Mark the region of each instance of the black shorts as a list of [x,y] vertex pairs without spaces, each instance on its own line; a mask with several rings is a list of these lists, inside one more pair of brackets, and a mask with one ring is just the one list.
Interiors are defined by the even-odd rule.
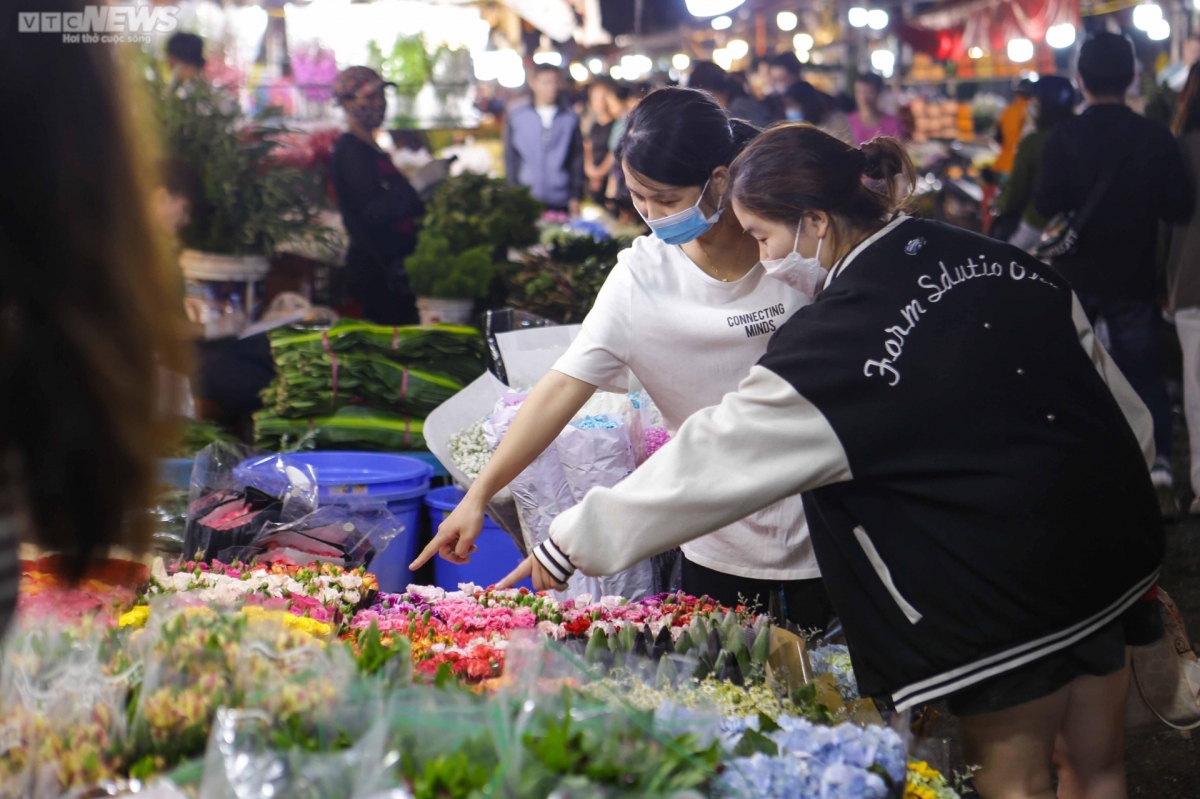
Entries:
[[1164,633],[1156,602],[1137,603],[1121,617],[1073,645],[1026,665],[960,690],[945,698],[950,710],[956,717],[998,712],[1049,696],[1081,676],[1105,676],[1124,668],[1126,647],[1144,645],[1156,640]]

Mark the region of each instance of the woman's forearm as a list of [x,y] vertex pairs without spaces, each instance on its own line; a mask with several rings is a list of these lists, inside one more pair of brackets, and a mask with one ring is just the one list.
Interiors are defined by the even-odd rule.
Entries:
[[488,464],[469,490],[465,500],[481,508],[531,464],[554,440],[594,393],[596,386],[555,371],[551,371],[539,381],[521,407]]

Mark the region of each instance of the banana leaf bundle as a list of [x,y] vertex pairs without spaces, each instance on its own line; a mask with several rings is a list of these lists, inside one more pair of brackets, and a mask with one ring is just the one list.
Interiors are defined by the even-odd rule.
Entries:
[[295,352],[326,353],[373,352],[410,367],[446,375],[467,384],[480,376],[485,370],[483,339],[475,328],[447,325],[396,327],[375,325],[354,320],[343,320],[326,330],[279,329],[270,334],[272,352],[277,363],[284,354]]
[[277,351],[276,356],[277,378],[263,395],[266,408],[281,417],[306,417],[329,414],[346,405],[360,405],[423,418],[462,389],[465,384],[451,377],[402,365],[372,351],[335,354],[297,349]]
[[289,419],[263,410],[255,415],[256,444],[265,449],[277,451],[308,436],[317,449],[343,449],[385,452],[426,449],[423,433],[423,421],[399,414],[348,405],[332,414],[301,419]]

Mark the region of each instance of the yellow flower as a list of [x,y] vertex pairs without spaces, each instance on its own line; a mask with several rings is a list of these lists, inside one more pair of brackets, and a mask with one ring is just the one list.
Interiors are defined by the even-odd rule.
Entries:
[[280,622],[287,627],[318,638],[328,638],[332,632],[332,625],[306,617],[302,617],[283,611],[268,611],[259,606],[247,606],[242,609],[242,614],[250,618]]
[[925,761],[915,761],[910,763],[910,770],[915,772],[924,779],[931,781],[935,781],[943,779],[941,772],[933,768]]
[[904,799],[937,799],[937,795],[935,791],[925,786],[909,783],[905,791]]
[[129,611],[121,615],[119,619],[119,627],[123,628],[128,627],[142,627],[147,623],[150,612],[150,607],[144,605],[135,607]]

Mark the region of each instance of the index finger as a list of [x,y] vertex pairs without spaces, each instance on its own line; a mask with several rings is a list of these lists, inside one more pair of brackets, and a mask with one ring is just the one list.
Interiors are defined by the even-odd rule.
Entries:
[[533,567],[533,555],[526,558],[521,564],[495,586],[499,589],[505,589],[510,588],[522,580],[531,576]]
[[439,531],[417,557],[409,566],[411,572],[418,569],[431,559],[446,544],[457,538],[457,531],[453,530],[449,530],[444,532]]

